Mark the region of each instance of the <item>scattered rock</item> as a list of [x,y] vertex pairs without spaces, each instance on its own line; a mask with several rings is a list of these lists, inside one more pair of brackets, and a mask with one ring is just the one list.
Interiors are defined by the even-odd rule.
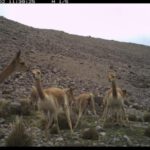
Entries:
[[3,95],[7,95],[12,93],[13,91],[8,89],[7,90],[3,90],[2,93]]
[[100,135],[105,136],[106,134],[106,132],[101,132]]
[[51,73],[55,73],[54,74],[58,72],[59,71],[55,68],[54,67],[51,71],[53,72]]
[[114,142],[112,143],[115,143],[121,140],[120,139],[119,137],[113,137],[112,141]]
[[97,125],[99,126],[96,126],[96,130],[99,132],[104,131],[104,130],[101,126]]
[[128,117],[129,121],[137,121],[137,119],[136,115],[132,114],[129,114]]
[[0,124],[1,124],[5,123],[5,119],[4,118],[0,118]]
[[61,137],[58,137],[56,140],[56,142],[61,142],[65,140]]
[[127,146],[131,146],[132,144],[131,140],[130,139],[127,135],[124,135],[123,137],[126,141],[127,142]]
[[130,106],[133,108],[138,109],[136,110],[141,110],[142,108],[142,106],[137,103],[134,103]]

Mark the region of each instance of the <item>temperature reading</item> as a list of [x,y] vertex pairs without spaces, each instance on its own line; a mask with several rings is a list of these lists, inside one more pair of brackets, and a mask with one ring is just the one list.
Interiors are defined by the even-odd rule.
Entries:
[[68,0],[59,0],[59,3],[68,3]]
[[25,3],[27,1],[23,0],[19,0],[19,3]]
[[9,3],[35,3],[35,0],[9,0]]

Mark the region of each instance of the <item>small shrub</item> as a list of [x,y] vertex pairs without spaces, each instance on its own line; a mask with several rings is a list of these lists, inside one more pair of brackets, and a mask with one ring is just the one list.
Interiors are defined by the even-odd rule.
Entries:
[[37,125],[40,129],[44,130],[46,127],[46,126],[48,123],[47,119],[44,117],[43,116],[45,115],[41,115],[37,123]]
[[21,104],[17,101],[13,101],[15,102],[11,102],[10,106],[11,104],[11,114],[17,115],[21,115]]
[[128,120],[131,121],[137,121],[137,119],[136,115],[132,114],[129,114],[128,116]]
[[144,117],[143,115],[144,118],[145,123],[146,122],[150,122],[150,112],[148,112],[144,113]]
[[[67,118],[65,112],[61,112],[60,114],[59,112],[58,119],[60,129],[70,129],[68,123]],[[77,115],[75,113],[71,112],[70,118],[71,117],[72,126],[74,127],[77,120]]]
[[132,108],[134,108],[138,110],[141,110],[142,108],[142,106],[137,103],[133,103],[132,106]]
[[56,125],[52,125],[54,126],[50,129],[50,133],[53,134],[58,134],[58,131]]
[[19,146],[17,147],[22,146],[31,146],[32,144],[32,137],[30,136],[29,135],[26,130],[23,122],[22,119],[17,117],[15,122],[13,123],[12,128],[13,126],[12,132],[11,132],[6,140],[6,146]]
[[21,107],[21,115],[30,115],[32,111],[32,107],[27,99],[23,99],[20,101]]
[[150,107],[146,109],[148,110],[146,111],[150,112]]
[[150,137],[150,125],[149,127],[145,129],[144,134],[146,136]]
[[82,136],[83,139],[85,139],[98,140],[99,138],[99,137],[98,133],[95,128],[90,128],[85,130],[84,130],[81,136]]
[[[68,124],[67,118],[65,112],[60,112],[58,115],[58,121],[60,129],[70,129],[69,125]],[[40,118],[38,122],[39,124],[39,128],[43,129],[41,130],[45,129],[46,125],[47,125],[48,121],[45,117],[43,113],[40,115]],[[76,122],[77,117],[78,116],[74,115],[74,113],[71,113],[71,119],[73,128],[74,127]],[[53,123],[52,123],[55,129],[54,121],[53,119]]]
[[1,99],[3,100],[0,100],[0,117],[6,117],[10,115],[11,113],[11,109],[10,102],[4,99],[5,100]]
[[77,129],[79,128],[82,129],[80,128],[85,128],[90,127],[89,121],[88,121],[84,119],[81,119],[83,120],[79,122]]
[[103,128],[109,128],[113,127],[113,124],[111,122],[107,121],[105,121],[103,125]]

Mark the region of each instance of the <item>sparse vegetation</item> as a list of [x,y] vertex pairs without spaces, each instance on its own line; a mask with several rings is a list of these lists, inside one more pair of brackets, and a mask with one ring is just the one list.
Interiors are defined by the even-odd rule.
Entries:
[[20,99],[21,109],[21,115],[30,115],[33,109],[32,108],[32,107],[27,99],[22,99],[21,101]]
[[6,117],[10,115],[11,114],[11,110],[10,101],[9,101],[5,99],[1,99],[0,102],[0,117]]
[[149,126],[145,129],[144,134],[144,135],[150,137],[150,126]]
[[60,129],[68,129],[69,128],[68,123],[66,117],[65,112],[60,112],[62,113],[59,113],[58,117],[58,121]]
[[[65,112],[60,112],[58,115],[58,120],[60,128],[61,129],[69,129],[69,126],[67,120],[67,116],[66,118]],[[72,126],[74,127],[77,119],[77,114],[76,114],[72,112],[71,113],[70,117],[71,117]]]
[[150,122],[150,112],[145,112],[143,117],[145,122]]
[[22,119],[17,117],[16,118],[15,124],[14,122],[13,124],[12,131],[6,140],[6,146],[32,146],[32,141],[31,132],[29,136],[29,134],[26,130]]
[[51,129],[50,128],[50,133],[53,134],[58,134],[58,131],[56,125],[53,125]]
[[137,118],[135,114],[129,114],[128,117],[129,121],[137,121]]

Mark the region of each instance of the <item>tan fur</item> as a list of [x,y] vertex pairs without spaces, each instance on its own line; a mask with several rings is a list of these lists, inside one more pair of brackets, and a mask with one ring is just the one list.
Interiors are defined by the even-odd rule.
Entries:
[[117,87],[115,82],[116,74],[111,72],[110,72],[108,76],[108,80],[112,83],[112,85],[111,89],[106,92],[103,100],[104,109],[103,116],[104,122],[108,120],[110,120],[114,123],[116,123],[120,125],[123,124],[125,124],[128,120],[126,116],[125,110],[124,107],[124,103],[125,91],[121,90],[121,88]]
[[[64,95],[67,94],[68,98],[69,105],[71,108],[72,101],[74,101],[74,97],[73,94],[72,89],[68,88],[61,89],[61,88],[54,87],[50,87],[50,88],[43,89],[43,91],[49,95],[49,94],[53,94],[57,99],[58,100],[58,104],[61,106],[63,106],[64,102]],[[32,89],[30,97],[31,103],[33,105],[36,107],[37,103],[39,99],[39,96],[37,90],[35,86],[32,86]]]
[[21,53],[21,51],[19,51],[16,55],[15,57],[10,64],[6,67],[4,69],[0,74],[0,84],[2,82],[9,76],[14,72],[18,72],[16,71],[22,72],[20,71],[24,72],[28,70],[29,69],[25,63],[25,62],[22,61],[20,57]]
[[[70,117],[70,112],[69,103],[70,103],[68,99],[68,93],[69,89],[63,89],[52,87],[51,88],[43,89],[42,88],[43,95],[46,95],[46,97],[52,97],[54,98],[51,98],[51,101],[53,101],[50,107],[52,107],[51,110],[50,115],[55,114],[59,115],[58,114],[59,109],[60,110],[64,110],[66,114],[68,123],[72,134],[73,130],[72,129],[72,125]],[[36,73],[41,71],[37,69],[32,71],[33,74],[35,79],[38,78],[38,73]],[[30,94],[33,96],[31,96],[35,101],[35,97],[37,96],[37,94],[36,90],[32,90],[33,93]],[[40,98],[40,99],[44,96],[40,96],[40,95],[39,91],[38,94]],[[45,109],[43,108],[48,106],[42,106],[42,109]],[[45,105],[41,103],[40,103],[40,105]],[[37,90],[38,92],[38,88],[36,85]],[[50,98],[46,98],[48,99]],[[45,98],[44,99],[45,101]],[[52,120],[51,121],[52,123]]]
[[56,125],[58,132],[59,132],[58,115],[58,107],[56,103],[55,97],[53,97],[50,93],[49,95],[45,93],[41,85],[41,71],[38,69],[34,69],[33,71],[32,69],[33,76],[35,80],[35,84],[37,84],[33,87],[32,91],[33,90],[32,96],[34,97],[31,97],[35,100],[34,98],[37,98],[37,95],[39,99],[38,100],[40,101],[37,101],[38,107],[39,110],[42,111],[45,117],[48,122],[46,129],[46,130],[50,127],[51,127],[53,120]]
[[[102,103],[103,106],[103,110],[105,108],[107,101],[107,100],[112,93],[112,89],[108,89],[110,90],[106,91],[105,95],[103,99],[103,105]],[[121,88],[117,87],[117,94],[118,92],[117,96],[118,94],[122,96],[122,98],[124,98],[126,97],[126,90],[122,90]],[[124,100],[125,99],[123,99],[123,100]]]
[[95,108],[95,106],[94,95],[91,93],[84,93],[80,94],[78,97],[74,98],[76,99],[76,106],[78,109],[78,117],[75,127],[76,128],[78,124],[80,119],[81,119],[82,115],[86,110],[89,104],[90,105],[91,104],[93,111],[94,114],[97,115]]

